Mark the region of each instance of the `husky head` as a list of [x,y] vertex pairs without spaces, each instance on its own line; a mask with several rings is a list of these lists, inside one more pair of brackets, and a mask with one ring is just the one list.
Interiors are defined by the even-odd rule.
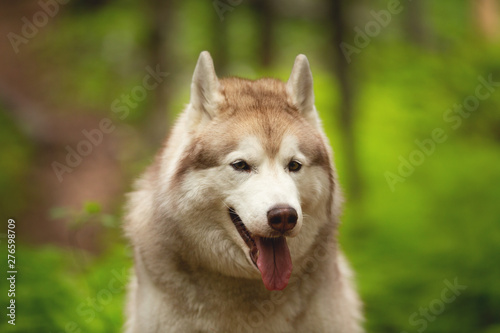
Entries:
[[228,275],[249,278],[261,278],[268,290],[281,290],[287,286],[294,265],[299,265],[310,252],[325,225],[334,226],[334,173],[329,149],[314,104],[313,81],[307,58],[303,55],[297,56],[288,83],[268,78],[253,81],[236,78],[218,79],[209,52],[202,52],[195,69],[192,82],[190,103],[178,123],[167,146],[168,153],[163,154],[163,162],[170,177],[163,178],[163,190],[167,199],[159,203],[173,220],[177,218],[181,236],[195,246],[190,250],[200,263]]

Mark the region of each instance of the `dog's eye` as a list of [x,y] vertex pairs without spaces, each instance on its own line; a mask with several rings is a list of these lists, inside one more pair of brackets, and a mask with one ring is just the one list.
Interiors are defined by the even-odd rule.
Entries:
[[300,170],[302,166],[298,161],[292,160],[288,165],[288,170],[292,172],[296,172]]
[[240,171],[251,171],[251,169],[250,165],[246,162],[242,160],[240,160],[233,162],[231,165],[235,170]]

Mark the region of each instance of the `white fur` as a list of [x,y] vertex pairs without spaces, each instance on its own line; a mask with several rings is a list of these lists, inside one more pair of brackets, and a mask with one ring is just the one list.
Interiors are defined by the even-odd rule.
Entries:
[[[125,230],[135,249],[135,275],[129,287],[126,333],[168,332],[323,332],[362,333],[360,303],[350,281],[352,274],[338,247],[335,228],[338,224],[340,193],[336,184],[334,193],[330,193],[328,172],[324,167],[311,164],[306,153],[300,150],[299,138],[292,134],[285,135],[280,143],[277,155],[272,157],[267,155],[263,139],[249,133],[239,138],[237,147],[221,158],[224,162],[218,166],[185,172],[181,182],[176,181],[176,173],[191,142],[200,129],[217,117],[217,106],[220,101],[219,84],[208,52],[202,52],[193,76],[191,101],[174,128],[167,147],[160,156],[156,171],[150,170],[136,183],[136,191],[130,194]],[[293,264],[293,272],[288,286],[282,291],[270,292],[264,288],[260,274],[249,257],[248,248],[229,218],[228,207],[234,208],[252,234],[264,236],[271,232],[266,215],[270,208],[278,204],[285,204],[295,208],[299,216],[296,227],[286,234]],[[307,121],[312,124],[327,146],[313,102],[312,79],[307,58],[301,55],[297,59],[287,85],[287,93]],[[237,172],[230,165],[237,160],[245,160],[255,168],[251,172]],[[292,158],[304,165],[299,173],[291,173],[285,168]],[[213,135],[212,140],[220,139]]]
[[191,97],[190,104],[193,108],[188,112],[190,115],[190,119],[195,124],[199,122],[205,122],[214,118],[216,114],[217,104],[221,97],[218,92],[219,86],[219,82],[215,72],[213,62],[208,52],[206,51],[201,53],[194,71],[191,87]]
[[308,60],[306,56],[300,53],[296,58],[291,74],[287,83],[287,91],[292,98],[292,102],[299,107],[304,117],[312,124],[317,127],[319,126],[319,119],[314,104],[313,79]]

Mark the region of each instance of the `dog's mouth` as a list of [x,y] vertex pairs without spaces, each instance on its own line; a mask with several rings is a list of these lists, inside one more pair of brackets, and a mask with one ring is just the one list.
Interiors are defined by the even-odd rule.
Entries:
[[234,209],[230,208],[229,213],[232,221],[240,235],[250,249],[250,257],[257,268],[257,262],[259,254],[255,241],[250,232],[246,227],[239,216],[235,213]]
[[287,286],[292,270],[292,265],[290,253],[287,245],[286,238],[282,236],[271,238],[254,235],[248,230],[239,216],[233,208],[229,208],[229,214],[231,219],[241,237],[249,248],[249,254],[252,261],[260,272],[265,286],[269,290],[282,290]]

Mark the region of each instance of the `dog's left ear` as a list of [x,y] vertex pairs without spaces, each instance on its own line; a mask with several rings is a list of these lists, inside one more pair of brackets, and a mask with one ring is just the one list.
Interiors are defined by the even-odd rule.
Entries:
[[313,78],[312,75],[307,57],[300,53],[296,58],[290,77],[287,83],[287,91],[292,100],[292,103],[298,108],[300,113],[311,123],[315,126],[319,124],[319,119],[314,104]]
[[190,102],[192,109],[199,116],[194,118],[209,120],[215,117],[219,98],[219,81],[215,72],[213,61],[208,51],[201,52],[192,78]]

